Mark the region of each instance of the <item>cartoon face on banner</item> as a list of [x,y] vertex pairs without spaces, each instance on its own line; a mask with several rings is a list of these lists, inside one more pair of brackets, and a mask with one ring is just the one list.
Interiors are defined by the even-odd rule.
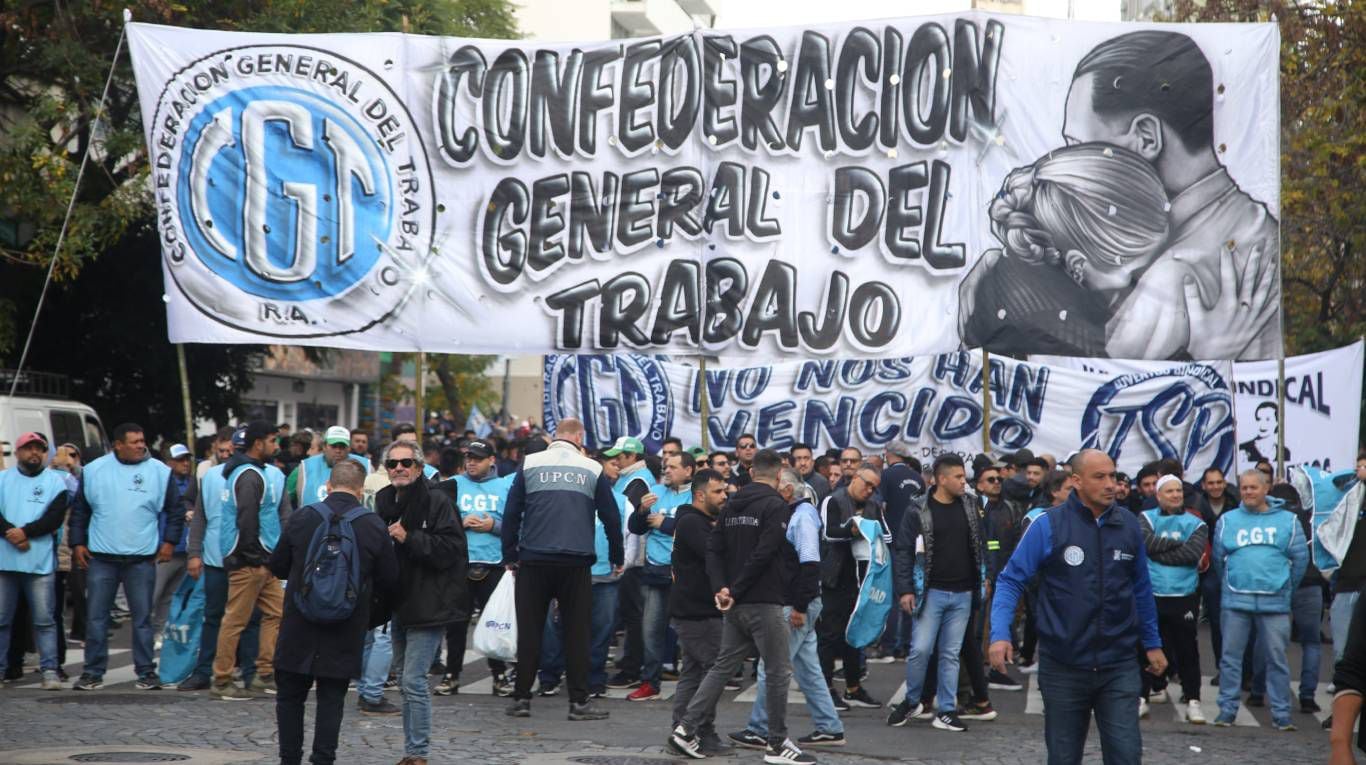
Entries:
[[402,101],[377,74],[348,59],[304,46],[268,45],[227,49],[190,64],[165,85],[152,126],[154,178],[167,276],[206,317],[239,330],[292,339],[333,336],[361,331],[393,314],[407,300],[430,254],[435,203],[425,151]]
[[640,355],[602,356],[547,355],[544,368],[544,426],[552,434],[559,419],[572,416],[581,419],[585,427],[585,447],[592,449],[607,446],[619,437],[628,436],[640,439],[648,452],[657,452],[661,446],[663,439],[673,434],[673,399],[661,363]]
[[1129,374],[1117,377],[1097,388],[1087,404],[1081,420],[1081,442],[1084,448],[1099,448],[1125,464],[1141,463],[1163,458],[1176,458],[1190,471],[1215,466],[1227,473],[1232,467],[1236,442],[1233,401],[1228,383],[1214,368],[1203,364],[1190,364],[1174,368]]

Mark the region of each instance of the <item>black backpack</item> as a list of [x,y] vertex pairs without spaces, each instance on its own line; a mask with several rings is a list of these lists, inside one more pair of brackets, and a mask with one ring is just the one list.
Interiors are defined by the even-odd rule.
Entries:
[[341,514],[334,513],[321,502],[307,507],[321,516],[322,520],[313,533],[308,549],[302,584],[292,591],[291,596],[301,615],[309,621],[324,624],[344,622],[351,617],[362,595],[361,591],[359,551],[353,524],[357,519],[370,511],[361,505]]

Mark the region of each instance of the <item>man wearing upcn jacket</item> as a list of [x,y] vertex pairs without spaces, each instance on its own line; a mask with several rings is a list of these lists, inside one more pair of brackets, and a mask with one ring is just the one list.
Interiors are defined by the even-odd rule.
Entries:
[[502,525],[503,562],[515,570],[518,673],[509,716],[530,717],[531,688],[539,668],[542,638],[550,600],[557,600],[564,629],[566,669],[570,705],[568,719],[572,721],[602,720],[609,716],[589,700],[588,679],[592,608],[591,568],[596,558],[594,516],[603,523],[611,566],[619,571],[623,561],[622,518],[611,480],[604,475],[600,464],[582,454],[583,424],[568,417],[558,422],[553,443],[544,451],[528,455],[509,489]]
[[1149,662],[1148,671],[1160,675],[1166,671],[1144,542],[1136,517],[1115,503],[1115,465],[1107,453],[1086,448],[1071,459],[1073,490],[1065,502],[1042,513],[1029,526],[998,580],[992,607],[990,658],[993,668],[1002,673],[1012,654],[1010,624],[1018,602],[1031,579],[1038,575],[1036,619],[1041,651],[1038,677],[1045,704],[1045,736],[1049,765],[1080,764],[1093,712],[1100,732],[1102,752],[1107,763],[1140,763],[1142,755],[1137,702],[1142,686],[1133,647],[1141,642]]
[[1264,642],[1267,667],[1266,680],[1274,727],[1283,731],[1295,731],[1290,715],[1289,665],[1285,654],[1290,635],[1292,596],[1308,565],[1307,544],[1296,515],[1283,509],[1281,500],[1266,497],[1271,485],[1267,475],[1251,469],[1238,477],[1242,505],[1218,517],[1213,540],[1212,564],[1219,573],[1222,589],[1223,654],[1220,659],[1219,713],[1214,725],[1232,726],[1240,704],[1243,656],[1252,629],[1256,627],[1259,642]]

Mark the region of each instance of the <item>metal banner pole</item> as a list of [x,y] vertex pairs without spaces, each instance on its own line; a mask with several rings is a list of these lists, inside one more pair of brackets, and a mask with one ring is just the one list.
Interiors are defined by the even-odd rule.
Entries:
[[983,453],[987,454],[991,451],[990,436],[990,425],[991,421],[990,406],[990,356],[984,347],[981,351],[982,361],[982,409],[983,413],[982,430],[982,445]]

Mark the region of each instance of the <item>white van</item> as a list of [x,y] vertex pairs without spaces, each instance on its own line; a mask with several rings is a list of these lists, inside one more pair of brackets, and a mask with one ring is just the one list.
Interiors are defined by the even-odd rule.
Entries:
[[51,448],[70,442],[80,447],[84,464],[106,453],[108,444],[104,429],[94,409],[87,405],[71,400],[20,395],[8,398],[8,390],[0,390],[0,454],[6,467],[13,466],[13,446],[19,435],[35,430],[48,438]]

